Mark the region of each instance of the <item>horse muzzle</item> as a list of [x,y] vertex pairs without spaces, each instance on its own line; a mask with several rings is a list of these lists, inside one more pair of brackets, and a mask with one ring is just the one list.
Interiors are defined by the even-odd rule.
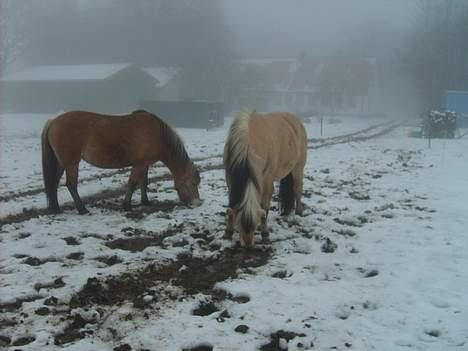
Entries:
[[246,248],[253,248],[255,244],[255,240],[254,233],[250,233],[246,235],[245,234],[241,234],[240,237],[240,241],[241,247]]
[[188,205],[191,208],[195,208],[201,206],[203,204],[203,200],[199,199],[201,198],[198,198],[191,200]]

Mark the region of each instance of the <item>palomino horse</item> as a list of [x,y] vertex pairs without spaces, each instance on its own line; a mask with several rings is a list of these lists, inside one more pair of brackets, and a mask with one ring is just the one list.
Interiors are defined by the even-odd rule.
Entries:
[[57,189],[61,177],[66,171],[66,185],[80,214],[88,213],[77,191],[79,161],[83,159],[94,166],[102,168],[114,168],[132,167],[123,204],[125,210],[131,210],[131,197],[138,184],[141,188],[141,200],[143,204],[148,204],[147,190],[149,166],[158,161],[162,161],[169,169],[174,179],[175,187],[182,202],[188,205],[196,205],[200,204],[198,188],[200,181],[199,171],[189,157],[182,141],[175,131],[165,122],[154,115],[145,111],[139,110],[128,115],[118,116],[109,116],[90,112],[78,111],[67,112],[47,122],[43,129],[42,136],[42,159],[43,175],[49,210],[53,213],[59,213],[60,209],[57,198]]
[[242,246],[252,247],[254,243],[254,232],[261,221],[262,240],[268,241],[269,233],[267,225],[267,218],[274,187],[274,181],[280,181],[280,188],[279,193],[281,210],[283,215],[289,215],[294,208],[297,214],[302,214],[303,208],[301,201],[303,186],[303,176],[307,155],[307,136],[302,122],[293,114],[284,112],[278,112],[266,114],[259,114],[254,111],[243,111],[237,115],[231,126],[224,150],[224,161],[227,183],[229,191],[229,205],[227,216],[226,238],[231,239],[235,228],[240,232],[240,241]]

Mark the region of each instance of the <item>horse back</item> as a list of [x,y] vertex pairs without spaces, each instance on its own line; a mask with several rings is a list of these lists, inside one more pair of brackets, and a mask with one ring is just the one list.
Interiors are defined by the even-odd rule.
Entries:
[[149,114],[140,112],[121,116],[106,115],[84,111],[71,111],[60,115],[52,121],[48,133],[49,141],[64,166],[78,162],[81,158],[98,167],[105,168],[118,168],[131,165],[140,159],[146,159],[158,157],[154,154],[155,147],[154,143],[158,140],[154,137],[158,131],[157,120]]
[[286,112],[273,112],[268,114],[253,114],[249,128],[249,138],[250,144],[257,153],[264,154],[270,149],[290,150],[291,153],[298,153],[307,148],[307,137],[306,132],[301,120],[294,114]]
[[275,179],[280,179],[289,173],[295,166],[305,164],[307,153],[307,137],[306,132],[301,120],[295,114],[284,112],[275,112],[267,114],[253,114],[249,128],[249,142],[257,158],[259,163],[263,164],[263,168],[272,174]]

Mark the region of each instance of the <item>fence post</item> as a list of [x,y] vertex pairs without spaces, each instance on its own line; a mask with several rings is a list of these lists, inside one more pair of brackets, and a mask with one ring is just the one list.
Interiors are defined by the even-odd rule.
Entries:
[[320,135],[323,136],[323,116],[321,116],[320,125]]

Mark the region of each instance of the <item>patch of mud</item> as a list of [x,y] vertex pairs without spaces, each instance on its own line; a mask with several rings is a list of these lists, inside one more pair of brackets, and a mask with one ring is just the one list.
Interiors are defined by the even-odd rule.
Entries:
[[227,297],[232,301],[243,304],[246,303],[248,303],[250,301],[250,297],[246,295],[240,295],[232,296],[233,295]]
[[84,253],[82,252],[73,252],[66,256],[67,259],[76,260],[82,260],[84,256]]
[[76,245],[80,245],[80,242],[74,237],[64,237],[66,238],[61,239],[65,241],[67,245],[76,246]]
[[188,294],[204,293],[209,294],[217,282],[232,278],[236,278],[238,274],[238,269],[259,267],[267,263],[271,255],[271,249],[263,250],[259,248],[247,250],[239,248],[225,249],[219,257],[203,259],[194,257],[189,254],[179,255],[178,260],[162,267],[157,267],[153,264],[137,272],[125,273],[119,276],[113,276],[101,281],[95,278],[89,278],[87,283],[79,293],[72,297],[70,304],[72,308],[83,307],[93,304],[105,305],[105,306],[118,304],[127,301],[134,301],[158,282],[170,282],[174,285],[184,288]]
[[203,344],[188,348],[183,348],[182,351],[211,351],[213,350],[213,346],[210,344]]
[[0,347],[5,347],[9,345],[10,345],[11,341],[11,340],[8,336],[2,335],[0,335]]
[[206,316],[218,311],[219,311],[219,309],[213,301],[203,301],[199,303],[199,304],[192,312],[193,315],[202,316]]
[[27,297],[23,298],[17,298],[14,302],[10,303],[0,304],[0,312],[12,312],[21,308],[23,303],[28,302],[32,302],[42,298],[41,296],[37,295]]
[[29,344],[33,342],[36,338],[33,336],[27,336],[16,339],[12,344],[12,346],[24,346]]
[[286,270],[282,270],[280,271],[274,272],[272,275],[273,278],[285,279],[285,278],[293,276],[292,275],[292,273],[288,273]]
[[8,215],[2,218],[0,218],[0,228],[1,228],[5,225],[18,223],[22,222],[48,214],[48,210],[46,209],[42,209],[32,208],[30,209],[23,209],[22,213]]
[[121,238],[105,243],[106,246],[112,249],[119,249],[132,252],[140,252],[151,246],[168,247],[164,244],[164,240],[168,237],[178,234],[182,232],[185,225],[186,224],[182,223],[181,224],[172,226],[160,233],[154,233],[150,231],[146,231],[139,229],[134,229],[129,227],[122,230],[125,234],[131,236],[130,238]]
[[59,260],[56,258],[51,257],[53,258],[40,259],[36,257],[33,257],[29,256],[21,263],[26,264],[32,266],[37,266],[50,262],[56,262]]
[[49,314],[50,312],[49,308],[45,307],[41,307],[37,309],[33,312],[36,314],[41,316],[45,316]]
[[348,194],[352,199],[360,201],[366,201],[370,200],[370,196],[366,193],[364,193],[355,191],[353,192],[349,192]]
[[34,285],[34,289],[37,291],[44,288],[47,289],[56,289],[64,287],[66,285],[62,278],[58,278],[53,281],[54,282],[44,283],[37,283]]
[[123,261],[123,259],[122,259],[116,255],[112,255],[114,256],[100,256],[95,258],[95,260],[103,263],[107,265],[108,266],[110,266],[124,262]]
[[288,342],[296,337],[304,337],[307,335],[303,333],[298,333],[281,330],[280,330],[276,332],[275,332],[270,335],[270,342],[261,346],[260,349],[262,351],[283,351],[288,349],[287,344],[285,349],[284,346],[283,347],[281,340],[286,340],[284,341]]
[[325,241],[322,245],[321,247],[321,251],[324,253],[334,253],[337,248],[339,246],[327,237],[325,237]]
[[247,325],[239,325],[233,330],[238,333],[245,334],[248,332],[249,328]]
[[332,230],[332,232],[336,233],[343,236],[352,237],[356,236],[356,232],[350,229],[340,229],[338,230]]
[[89,322],[82,318],[81,315],[78,314],[72,317],[72,322],[66,327],[62,333],[55,335],[54,341],[55,345],[62,345],[84,337],[90,333],[82,330]]
[[[120,305],[126,301],[133,302],[136,306],[146,292],[159,283],[171,284],[183,288],[186,294],[192,295],[200,293],[213,297],[213,301],[229,298],[234,300],[238,299],[222,290],[212,289],[216,283],[231,278],[236,278],[240,269],[253,268],[265,265],[271,257],[271,248],[263,249],[259,247],[247,250],[238,247],[226,249],[217,257],[203,258],[194,257],[190,254],[179,255],[177,260],[165,266],[159,267],[152,264],[141,270],[134,272],[127,272],[117,276],[112,276],[102,280],[95,278],[89,278],[83,289],[71,298],[69,308],[87,307],[91,305],[112,306]],[[81,324],[74,320],[56,338],[56,345],[68,342],[84,337]],[[247,302],[247,298],[238,298],[240,303]]]
[[50,297],[44,300],[44,305],[49,306],[56,306],[58,303],[58,299],[54,296],[50,296]]
[[379,275],[379,271],[376,269],[367,269],[360,267],[357,268],[357,270],[364,276],[362,277],[369,278],[374,277],[378,275]]
[[338,218],[338,217],[333,219],[334,221],[335,222],[339,224],[344,226],[361,227],[363,226],[363,222],[361,220],[352,218]]
[[173,211],[177,206],[180,206],[180,202],[168,200],[162,201],[153,201],[146,205],[141,205],[137,203],[134,204],[131,211],[125,211],[122,207],[122,200],[118,198],[112,199],[101,199],[95,202],[94,206],[99,208],[104,209],[121,212],[125,212],[125,216],[130,219],[136,220],[140,220],[151,214],[158,212],[168,213]]

